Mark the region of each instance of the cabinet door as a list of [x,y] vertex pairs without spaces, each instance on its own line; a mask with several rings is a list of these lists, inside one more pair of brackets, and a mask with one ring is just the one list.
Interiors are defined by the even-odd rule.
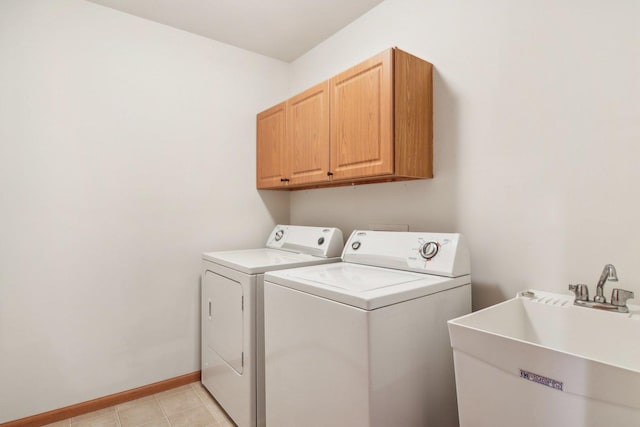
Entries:
[[257,188],[276,188],[286,185],[287,172],[286,121],[286,103],[283,102],[262,112],[257,115],[257,145],[256,150],[257,176]]
[[290,174],[290,184],[301,184],[328,181],[329,161],[329,82],[326,81],[307,90],[295,96],[287,101],[287,124]]
[[330,168],[334,179],[344,179],[391,174],[394,172],[393,143],[393,100],[392,95],[393,87],[393,50],[390,49],[332,78],[330,83],[331,111],[331,129]]

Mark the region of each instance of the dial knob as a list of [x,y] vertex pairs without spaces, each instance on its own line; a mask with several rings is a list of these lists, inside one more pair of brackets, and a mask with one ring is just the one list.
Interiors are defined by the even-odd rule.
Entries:
[[421,247],[419,251],[421,256],[425,259],[429,260],[436,256],[437,252],[438,254],[439,247],[438,243],[433,241],[431,241],[426,243]]
[[278,230],[275,235],[275,240],[276,242],[282,239],[284,232],[283,230]]

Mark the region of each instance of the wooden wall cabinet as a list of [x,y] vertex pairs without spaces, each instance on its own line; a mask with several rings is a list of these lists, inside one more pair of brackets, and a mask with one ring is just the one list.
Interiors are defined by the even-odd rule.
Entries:
[[257,156],[258,188],[297,189],[425,178],[433,178],[432,64],[393,47],[278,105],[258,114]]
[[329,81],[325,81],[299,94],[288,100],[257,114],[257,189],[285,189],[312,183],[328,182],[329,176]]
[[287,135],[289,156],[289,186],[294,186],[312,183],[325,182],[329,180],[329,82],[325,81],[295,96],[287,101]]
[[257,139],[256,150],[257,176],[257,188],[261,189],[278,188],[284,187],[286,183],[288,146],[286,148],[286,102],[283,102],[258,114],[256,127]]

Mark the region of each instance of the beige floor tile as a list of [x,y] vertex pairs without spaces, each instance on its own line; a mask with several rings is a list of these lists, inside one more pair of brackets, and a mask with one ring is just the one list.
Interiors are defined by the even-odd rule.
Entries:
[[157,397],[159,403],[167,416],[170,417],[175,414],[183,412],[187,410],[196,408],[203,405],[201,400],[192,388],[188,388],[188,389],[178,392]]
[[218,424],[217,427],[237,427],[235,423],[232,423],[234,422],[227,418],[224,420],[218,420]]
[[69,427],[119,427],[120,425],[117,418],[106,419],[102,417],[92,419],[78,422],[72,422]]
[[191,383],[190,386],[193,389],[197,391],[203,391],[209,393],[205,390],[207,389],[199,382],[194,382],[196,383]]
[[196,394],[199,398],[205,407],[208,407],[213,405],[215,406],[219,406],[216,402],[211,396],[204,388],[200,389],[194,389],[194,390]]
[[208,391],[200,382],[195,382],[197,383],[192,383],[192,386],[205,405],[205,406],[214,416],[220,425],[221,426],[236,426],[226,413]]
[[118,416],[122,427],[135,427],[156,422],[159,423],[165,419],[164,413],[155,398],[153,398],[149,401],[141,402],[137,405],[127,407],[124,409],[118,409]]
[[197,394],[205,405],[206,406],[212,406],[218,409],[216,410],[221,410],[221,406],[219,404],[208,391],[204,387],[200,385],[196,385],[194,388]]
[[161,419],[159,420],[151,421],[147,423],[142,424],[136,427],[170,427],[170,423],[165,419]]
[[218,404],[200,382],[195,382],[180,387],[104,409],[82,415],[66,420],[47,425],[46,427],[169,427],[174,426],[197,427],[231,427],[235,426]]
[[69,425],[69,420],[63,420],[54,423],[48,424],[42,427],[68,427]]
[[195,392],[201,399],[204,402],[214,401],[212,397],[209,393],[202,385],[198,384],[193,384],[192,388]]
[[105,409],[85,414],[71,419],[71,427],[115,427],[119,426],[118,418],[115,407],[111,407]]
[[204,404],[209,412],[213,415],[217,422],[222,426],[232,426],[236,425],[233,422],[219,405],[214,401],[211,403]]
[[116,410],[118,411],[126,409],[132,407],[141,405],[141,404],[150,402],[155,401],[155,399],[154,395],[150,395],[145,397],[130,401],[122,403],[123,404],[116,405]]
[[187,384],[187,385],[182,386],[168,390],[156,394],[154,395],[158,398],[169,395],[185,391],[185,390],[189,390],[193,389],[191,384]]
[[218,423],[211,413],[202,405],[197,407],[168,417],[172,427],[201,427],[218,426]]

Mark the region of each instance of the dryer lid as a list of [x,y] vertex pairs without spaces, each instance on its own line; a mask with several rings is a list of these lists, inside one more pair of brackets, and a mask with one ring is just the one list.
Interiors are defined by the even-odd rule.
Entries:
[[203,254],[203,260],[222,265],[229,268],[248,274],[261,274],[267,271],[283,269],[338,261],[340,258],[327,258],[319,257],[307,254],[294,253],[276,249],[264,248],[255,249],[213,252]]

